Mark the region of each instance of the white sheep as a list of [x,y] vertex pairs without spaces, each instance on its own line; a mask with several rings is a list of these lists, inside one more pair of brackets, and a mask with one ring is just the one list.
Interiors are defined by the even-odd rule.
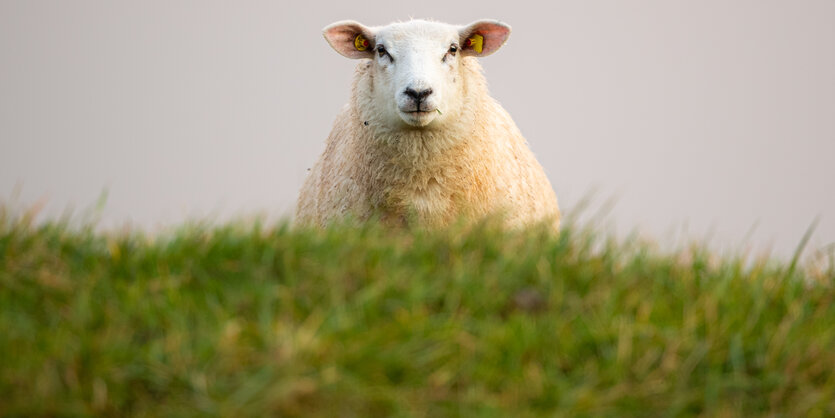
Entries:
[[365,219],[375,215],[390,223],[401,224],[413,220],[427,226],[442,226],[459,217],[475,219],[501,212],[509,225],[526,225],[536,222],[547,222],[558,228],[560,215],[555,194],[546,176],[508,113],[489,95],[480,65],[476,58],[490,55],[506,43],[511,27],[498,21],[484,20],[465,26],[457,26],[421,19],[380,27],[367,27],[355,21],[341,21],[325,27],[324,35],[329,44],[343,56],[361,60],[356,70],[350,100],[337,117],[323,153],[305,181],[298,200],[296,215],[297,222],[321,225],[345,216]]

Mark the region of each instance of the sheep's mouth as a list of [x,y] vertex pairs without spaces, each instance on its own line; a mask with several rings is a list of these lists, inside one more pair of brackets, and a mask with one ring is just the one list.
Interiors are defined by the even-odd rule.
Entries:
[[416,110],[418,109],[410,110],[401,110],[404,114],[411,118],[419,118],[421,119],[437,113],[437,111],[434,107],[433,109],[424,109]]
[[438,112],[435,108],[430,110],[422,109],[400,110],[401,114],[401,118],[409,125],[421,127],[426,125],[432,121]]
[[414,114],[422,114],[427,113],[436,112],[436,109],[415,109],[411,110],[401,110],[405,113]]

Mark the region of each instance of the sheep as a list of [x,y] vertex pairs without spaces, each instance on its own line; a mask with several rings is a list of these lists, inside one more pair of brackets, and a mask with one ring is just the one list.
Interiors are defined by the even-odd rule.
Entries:
[[380,27],[367,27],[355,21],[340,21],[325,27],[322,32],[329,45],[344,57],[360,60],[353,79],[351,98],[338,115],[326,143],[326,148],[306,178],[297,202],[296,223],[323,226],[335,220],[347,217],[364,220],[374,216],[389,224],[402,225],[416,222],[421,225],[442,227],[459,218],[480,219],[493,214],[501,214],[507,225],[522,226],[543,222],[558,230],[560,217],[556,196],[546,176],[511,117],[489,94],[478,58],[490,55],[504,45],[510,33],[510,26],[495,20],[480,20],[463,27],[433,21],[413,20]]

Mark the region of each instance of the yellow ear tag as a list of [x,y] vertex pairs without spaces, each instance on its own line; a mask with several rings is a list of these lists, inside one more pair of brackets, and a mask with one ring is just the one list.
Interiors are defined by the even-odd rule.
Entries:
[[358,34],[354,40],[354,44],[357,50],[362,51],[366,50],[369,46],[369,44],[368,40],[364,38],[363,34]]
[[475,33],[472,37],[468,38],[465,45],[472,48],[476,53],[481,54],[483,50],[483,36]]

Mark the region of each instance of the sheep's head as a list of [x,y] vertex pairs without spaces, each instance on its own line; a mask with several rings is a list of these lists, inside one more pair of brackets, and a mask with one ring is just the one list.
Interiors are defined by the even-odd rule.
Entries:
[[469,56],[481,57],[493,53],[505,43],[510,32],[510,27],[497,21],[487,20],[478,21],[466,26],[459,26],[420,20],[415,20],[381,27],[367,27],[355,21],[341,21],[328,26],[324,29],[324,35],[329,44],[339,53],[349,58],[370,60],[373,73],[373,90],[370,94],[384,122],[394,125],[406,124],[413,127],[425,127],[448,114],[455,115],[462,105],[462,87],[461,60]]

